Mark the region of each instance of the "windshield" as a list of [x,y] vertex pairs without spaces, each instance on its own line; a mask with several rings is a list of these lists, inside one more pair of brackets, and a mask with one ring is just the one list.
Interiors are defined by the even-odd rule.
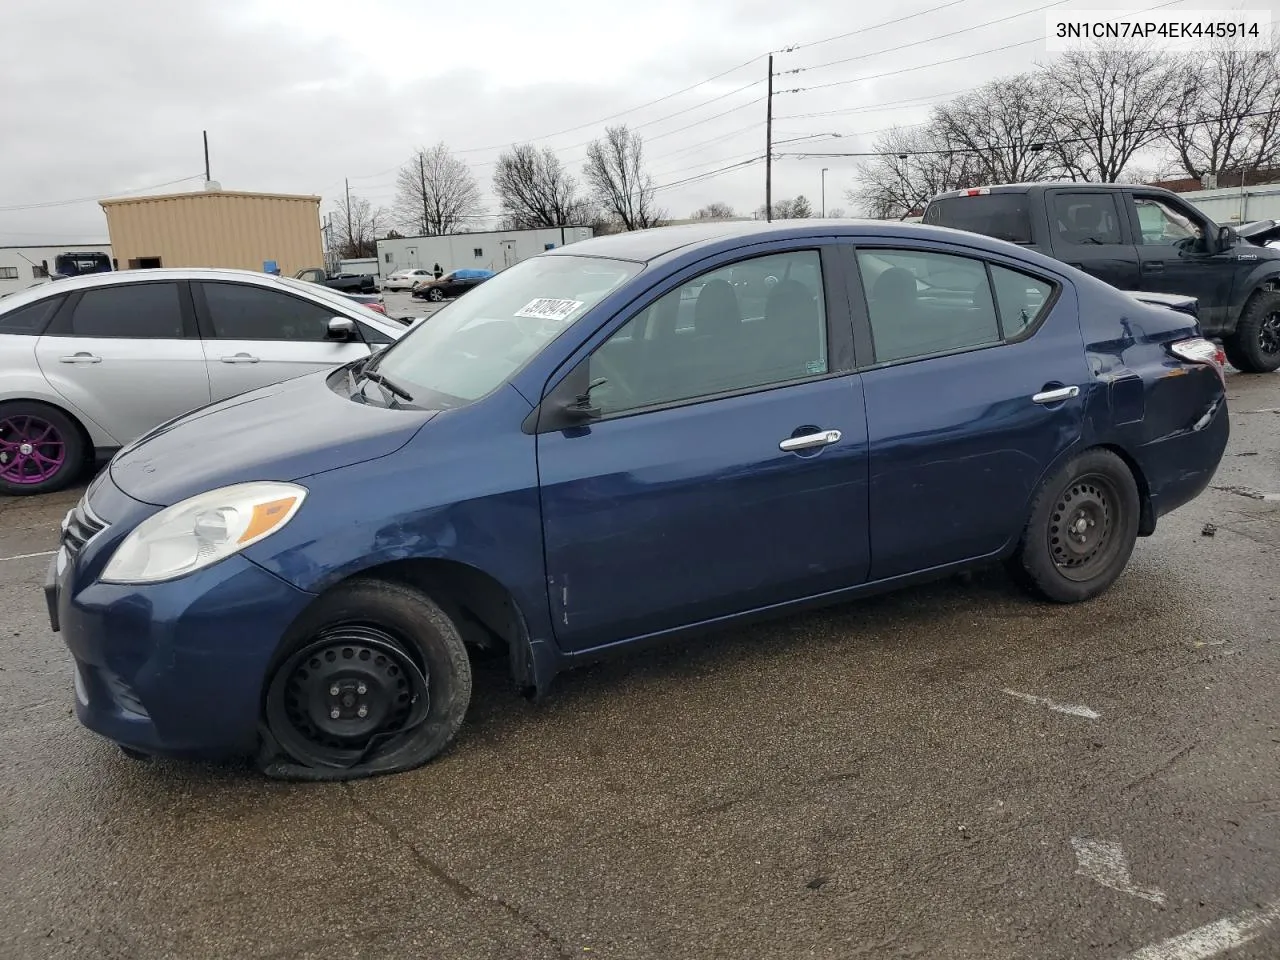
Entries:
[[474,401],[494,390],[602,299],[641,271],[642,264],[602,258],[556,255],[527,259],[481,284],[415,328],[379,358],[376,369],[425,403],[433,394],[438,402],[454,405]]
[[932,201],[928,206],[923,217],[923,223],[968,231],[1011,242],[1026,244],[1032,243],[1031,226],[1027,195],[1023,193],[992,193],[983,195],[945,198]]

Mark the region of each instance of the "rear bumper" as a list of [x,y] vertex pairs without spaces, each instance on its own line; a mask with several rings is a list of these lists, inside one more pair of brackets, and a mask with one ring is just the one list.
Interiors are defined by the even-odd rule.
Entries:
[[1208,487],[1222,460],[1229,437],[1229,418],[1225,396],[1221,396],[1204,416],[1189,428],[1147,443],[1136,451],[1136,457],[1149,483],[1152,508],[1156,517],[1164,515],[1196,498]]

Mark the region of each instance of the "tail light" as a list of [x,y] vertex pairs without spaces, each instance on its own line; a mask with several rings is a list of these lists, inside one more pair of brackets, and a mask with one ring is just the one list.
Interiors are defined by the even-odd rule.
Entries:
[[1209,340],[1202,338],[1193,338],[1173,343],[1169,348],[1173,354],[1180,358],[1191,362],[1205,364],[1213,367],[1225,386],[1225,370],[1226,358],[1225,353],[1221,346]]

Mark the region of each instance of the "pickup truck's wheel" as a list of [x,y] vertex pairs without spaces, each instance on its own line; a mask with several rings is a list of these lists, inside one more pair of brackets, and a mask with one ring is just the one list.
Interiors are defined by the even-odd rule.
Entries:
[[470,662],[459,632],[448,616],[428,597],[407,585],[376,580],[355,580],[319,598],[293,633],[298,638],[271,677],[263,713],[268,732],[258,764],[267,775],[289,778],[337,780],[408,770],[429,761],[447,746],[461,725],[470,699],[472,680]]
[[1234,333],[1224,341],[1224,348],[1227,358],[1232,365],[1243,372],[1259,373],[1270,372],[1280,369],[1280,293],[1271,291],[1258,291],[1246,304]]
[[1045,482],[1035,498],[1021,541],[1007,565],[1014,579],[1036,596],[1058,603],[1075,603],[1093,598],[1108,589],[1124,570],[1136,542],[1140,512],[1140,498],[1136,482],[1127,464],[1112,452],[1097,448],[1080,454]]
[[84,434],[73,420],[56,408],[35,401],[13,401],[0,404],[0,493],[12,495],[35,495],[62,489],[76,480],[84,470],[87,450]]

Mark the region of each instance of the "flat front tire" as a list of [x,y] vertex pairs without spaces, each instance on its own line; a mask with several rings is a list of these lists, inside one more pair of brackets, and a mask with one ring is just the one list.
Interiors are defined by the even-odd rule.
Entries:
[[411,769],[428,762],[448,746],[463,722],[472,691],[471,663],[456,625],[432,599],[410,585],[363,578],[340,586],[317,600],[291,632],[294,640],[269,680],[263,714],[266,731],[258,765],[267,775],[291,779],[341,780]]
[[1272,372],[1280,368],[1280,292],[1262,291],[1255,294],[1246,304],[1234,333],[1224,340],[1224,350],[1230,363],[1242,372],[1257,373]]
[[1086,451],[1067,463],[1043,484],[1034,500],[1020,543],[1007,565],[1014,579],[1035,596],[1057,603],[1075,603],[1089,600],[1106,591],[1122,573],[1136,544],[1141,504],[1137,484],[1127,464],[1110,450],[1098,449]]

